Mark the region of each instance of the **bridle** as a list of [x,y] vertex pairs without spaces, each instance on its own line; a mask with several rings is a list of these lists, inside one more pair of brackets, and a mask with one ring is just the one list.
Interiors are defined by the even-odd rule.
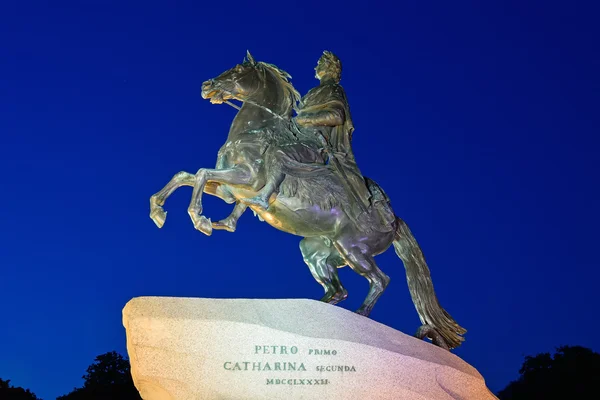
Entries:
[[[300,133],[300,129],[297,123],[294,118],[287,119],[276,113],[269,108],[263,105],[256,103],[248,98],[243,100],[239,100],[244,102],[260,108],[266,111],[287,124],[289,123],[292,127],[291,132],[296,139],[298,139],[297,133]],[[241,107],[233,103],[228,100],[223,100],[223,103],[228,105],[234,108],[239,111],[241,110]],[[229,91],[222,88],[222,87],[218,89],[229,95],[233,98],[235,98],[234,94]]]

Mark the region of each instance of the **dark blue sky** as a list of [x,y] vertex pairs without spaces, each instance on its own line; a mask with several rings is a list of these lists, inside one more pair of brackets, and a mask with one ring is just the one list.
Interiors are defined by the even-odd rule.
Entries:
[[[160,231],[148,217],[148,199],[178,171],[212,167],[236,110],[200,99],[200,83],[239,63],[248,48],[258,60],[273,63],[289,72],[302,95],[315,85],[313,66],[325,48],[338,54],[344,65],[342,83],[348,95],[355,124],[354,147],[360,169],[387,190],[397,214],[406,220],[426,254],[440,302],[467,331],[465,344],[455,352],[478,369],[495,392],[516,377],[524,355],[548,351],[561,344],[577,344],[600,350],[598,313],[599,125],[600,62],[596,10],[569,3],[531,2],[442,2],[395,5],[372,1],[343,6],[328,2],[127,2],[88,1],[45,5],[41,3],[5,2],[0,13],[0,132],[2,136],[2,176],[0,248],[0,375],[48,400],[72,390],[96,355],[115,349],[126,353],[120,310],[131,297],[143,295],[272,298],[320,298],[323,292],[304,264],[298,248],[299,238],[277,231],[248,214],[242,217],[236,233],[216,232],[209,238],[194,229],[186,211],[192,189],[182,188],[167,201],[168,221]],[[373,319],[412,335],[420,322],[408,294],[402,265],[391,249],[376,261],[393,280],[372,313]],[[351,296],[341,307],[356,310],[367,294],[367,281],[345,268],[340,274]],[[205,196],[205,214],[214,219],[226,216],[232,206]]]

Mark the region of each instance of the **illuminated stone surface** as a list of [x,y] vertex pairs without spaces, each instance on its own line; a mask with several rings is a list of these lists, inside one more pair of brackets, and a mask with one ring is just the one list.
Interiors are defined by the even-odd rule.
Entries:
[[294,299],[265,300],[261,299],[219,299],[152,297],[139,297],[131,300],[123,310],[123,321],[127,335],[127,347],[134,381],[144,400],[179,400],[218,399],[222,400],[309,399],[391,399],[496,399],[487,388],[481,375],[471,366],[452,353],[339,307],[312,300]]

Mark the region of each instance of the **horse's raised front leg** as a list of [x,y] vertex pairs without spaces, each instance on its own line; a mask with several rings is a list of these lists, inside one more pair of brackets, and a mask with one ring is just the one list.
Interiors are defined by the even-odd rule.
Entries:
[[225,169],[200,169],[195,176],[195,182],[191,200],[188,208],[188,212],[193,222],[196,229],[208,235],[211,235],[213,226],[210,220],[202,215],[202,196],[206,183],[210,181],[221,184],[234,185],[248,185],[253,182],[254,177],[250,170],[241,165],[234,166],[236,167]]
[[165,187],[150,198],[150,217],[160,229],[164,225],[166,218],[166,213],[162,207],[169,196],[178,188],[184,186],[194,186],[195,180],[195,175],[182,171],[173,176],[173,177]]
[[[162,190],[150,197],[150,217],[160,229],[165,223],[167,213],[163,208],[166,199],[177,189],[183,186],[188,186],[193,187],[196,180],[194,175],[183,171],[176,174]],[[204,192],[208,194],[216,196],[222,199],[228,203],[232,203],[236,200],[221,189],[219,185],[210,183],[205,185]],[[235,208],[231,215],[236,213]],[[235,229],[235,223],[233,225]]]
[[234,232],[236,228],[237,222],[243,213],[244,213],[248,206],[240,201],[237,201],[234,209],[229,216],[224,219],[217,222],[212,222],[212,228],[219,230],[226,230],[230,232]]

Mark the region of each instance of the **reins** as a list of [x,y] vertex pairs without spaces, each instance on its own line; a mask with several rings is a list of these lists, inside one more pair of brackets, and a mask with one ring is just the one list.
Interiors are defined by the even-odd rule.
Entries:
[[[256,103],[249,99],[241,100],[241,101],[245,102],[260,108],[268,112],[274,116],[278,118],[284,122],[289,123],[295,129],[290,129],[293,136],[298,139],[297,133],[300,133],[300,130],[296,122],[293,118],[287,119],[274,112],[266,106]],[[223,103],[228,105],[234,108],[239,111],[241,110],[241,107],[227,100],[224,100]],[[221,90],[229,94],[229,95],[233,95],[229,92],[222,89]]]

